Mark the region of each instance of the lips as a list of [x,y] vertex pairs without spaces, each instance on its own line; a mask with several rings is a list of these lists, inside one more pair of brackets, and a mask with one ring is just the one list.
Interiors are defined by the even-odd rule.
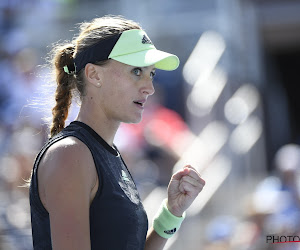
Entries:
[[140,100],[133,101],[133,102],[141,107],[145,107],[144,106],[146,102],[146,100],[144,99]]

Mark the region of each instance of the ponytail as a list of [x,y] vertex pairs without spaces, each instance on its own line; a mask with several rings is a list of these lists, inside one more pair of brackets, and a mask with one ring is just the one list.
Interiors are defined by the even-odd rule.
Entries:
[[55,69],[55,73],[57,86],[55,94],[55,98],[56,104],[52,110],[52,118],[53,116],[52,123],[50,129],[50,136],[52,137],[60,132],[65,126],[65,120],[67,119],[70,106],[72,102],[72,91],[75,87],[75,83],[76,79],[74,74],[65,69],[69,69],[74,67],[73,56],[75,48],[74,44],[66,44],[56,49],[56,52],[53,59],[53,64]]

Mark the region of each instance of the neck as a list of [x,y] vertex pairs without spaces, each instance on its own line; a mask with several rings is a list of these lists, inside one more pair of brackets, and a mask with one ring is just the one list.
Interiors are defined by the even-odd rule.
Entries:
[[112,121],[108,120],[98,109],[98,112],[94,112],[92,108],[87,106],[82,103],[79,113],[76,119],[77,120],[82,122],[88,125],[89,126],[98,134],[111,146],[113,146],[113,144],[114,138],[118,129],[120,125],[120,122]]

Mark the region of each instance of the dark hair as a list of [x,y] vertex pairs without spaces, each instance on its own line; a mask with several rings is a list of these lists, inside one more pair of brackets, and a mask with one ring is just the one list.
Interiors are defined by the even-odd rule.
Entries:
[[[125,19],[119,16],[106,16],[94,19],[90,22],[85,22],[80,25],[80,34],[70,43],[56,45],[52,51],[52,65],[54,66],[54,70],[57,86],[55,94],[55,99],[56,103],[52,110],[52,117],[53,115],[52,123],[50,127],[50,136],[52,137],[60,132],[65,126],[65,122],[68,116],[69,109],[72,102],[73,91],[76,91],[79,95],[81,99],[85,94],[84,69],[78,72],[69,74],[64,71],[64,67],[68,66],[69,69],[74,68],[74,56],[78,53],[93,45],[101,40],[121,33],[124,31],[132,29],[141,29],[140,25],[133,21]],[[95,63],[98,65],[103,65],[107,63],[107,60]]]

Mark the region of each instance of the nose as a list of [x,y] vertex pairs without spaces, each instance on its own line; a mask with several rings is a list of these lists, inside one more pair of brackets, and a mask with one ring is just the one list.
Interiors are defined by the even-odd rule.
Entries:
[[145,81],[145,84],[142,90],[143,93],[149,95],[153,95],[155,92],[155,90],[152,79]]

